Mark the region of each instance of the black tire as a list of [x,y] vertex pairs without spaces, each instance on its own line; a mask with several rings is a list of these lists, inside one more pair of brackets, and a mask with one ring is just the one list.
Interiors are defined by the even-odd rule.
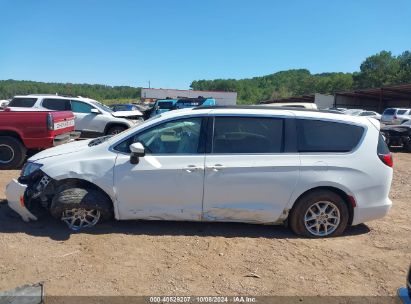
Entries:
[[115,135],[122,132],[127,129],[126,127],[122,126],[114,126],[112,127],[111,127],[107,130],[106,135]]
[[50,212],[52,216],[60,220],[65,210],[77,209],[96,210],[100,211],[100,216],[99,220],[94,224],[107,220],[111,218],[113,213],[112,208],[112,203],[110,199],[106,194],[101,191],[94,189],[73,188],[69,188],[61,191],[54,196],[51,203]]
[[13,137],[7,136],[0,136],[0,169],[16,169],[20,167],[23,163],[26,157],[27,150],[21,142],[17,139]]
[[[347,226],[349,218],[349,211],[346,202],[339,195],[332,191],[326,190],[317,190],[308,193],[299,199],[295,204],[290,214],[289,219],[290,226],[294,233],[307,237],[315,238],[326,237],[332,237],[337,236],[342,234]],[[338,209],[340,217],[339,223],[333,232],[326,235],[316,235],[310,232],[306,226],[304,219],[308,209],[314,205],[319,202],[330,202]]]
[[411,152],[411,140],[407,141],[405,144],[404,142],[404,147],[407,152]]

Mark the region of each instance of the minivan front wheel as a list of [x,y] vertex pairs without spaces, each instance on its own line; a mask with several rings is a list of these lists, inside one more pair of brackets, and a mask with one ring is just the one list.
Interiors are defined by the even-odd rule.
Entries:
[[101,214],[99,210],[94,209],[78,208],[71,209],[67,209],[63,211],[61,218],[62,222],[63,220],[71,230],[76,231],[80,230],[83,228],[88,228],[93,226],[97,224],[100,219]]
[[65,189],[58,193],[53,197],[50,209],[51,214],[56,218],[61,220],[66,223],[70,230],[77,231],[85,228],[89,228],[94,226],[100,222],[111,218],[112,214],[112,204],[110,199],[103,192],[96,189],[78,188],[72,187],[74,188]]
[[291,212],[289,222],[292,230],[297,234],[313,238],[336,236],[342,234],[348,224],[349,212],[345,201],[337,194],[328,190],[318,190],[309,193],[300,198]]

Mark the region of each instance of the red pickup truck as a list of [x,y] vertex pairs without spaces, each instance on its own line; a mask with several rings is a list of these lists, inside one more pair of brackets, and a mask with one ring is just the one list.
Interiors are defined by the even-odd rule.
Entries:
[[79,133],[74,131],[74,116],[72,112],[68,111],[54,111],[50,112],[44,111],[16,112],[10,111],[6,109],[5,111],[0,111],[0,169],[15,169],[20,167],[25,160],[27,150],[40,150],[55,146],[69,141],[78,138]]

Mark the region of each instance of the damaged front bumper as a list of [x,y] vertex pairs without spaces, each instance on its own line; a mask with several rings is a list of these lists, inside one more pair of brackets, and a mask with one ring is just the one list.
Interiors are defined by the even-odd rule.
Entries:
[[6,187],[6,198],[8,202],[9,207],[19,214],[26,223],[30,220],[37,220],[37,217],[30,212],[26,207],[24,201],[25,192],[27,188],[27,185],[23,185],[16,180],[14,178]]

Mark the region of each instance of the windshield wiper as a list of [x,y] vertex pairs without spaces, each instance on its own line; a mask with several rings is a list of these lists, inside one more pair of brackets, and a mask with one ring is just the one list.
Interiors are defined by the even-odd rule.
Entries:
[[107,135],[109,136],[105,136],[99,137],[89,142],[88,147],[89,145],[89,147],[98,145],[106,141],[111,137],[113,136],[111,135]]

